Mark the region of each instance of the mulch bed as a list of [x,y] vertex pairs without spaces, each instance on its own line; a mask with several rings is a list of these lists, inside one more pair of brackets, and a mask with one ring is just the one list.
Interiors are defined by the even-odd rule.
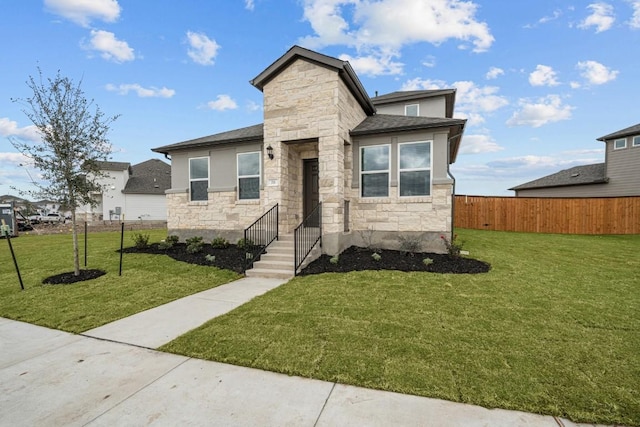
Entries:
[[77,276],[72,272],[67,272],[51,276],[43,280],[43,284],[70,284],[82,281],[91,280],[99,277],[106,274],[106,271],[101,270],[97,269],[86,269],[84,270],[80,270],[80,274]]
[[[425,253],[410,253],[394,250],[376,250],[375,252],[380,256],[379,260],[374,259],[374,250],[352,246],[348,248],[339,255],[337,263],[332,263],[330,255],[322,255],[316,260],[311,263],[300,273],[301,275],[316,274],[328,272],[344,272],[370,270],[397,270],[406,272],[417,271],[439,273],[470,274],[485,273],[489,271],[491,267],[488,263],[470,258],[451,256],[447,254]],[[427,257],[434,261],[428,265],[423,262]]]

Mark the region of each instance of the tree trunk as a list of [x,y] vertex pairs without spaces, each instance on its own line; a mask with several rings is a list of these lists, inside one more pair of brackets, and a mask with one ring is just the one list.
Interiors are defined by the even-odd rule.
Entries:
[[74,272],[75,276],[80,276],[80,267],[78,238],[78,234],[76,224],[76,214],[75,207],[72,211],[72,230],[73,242],[74,264]]

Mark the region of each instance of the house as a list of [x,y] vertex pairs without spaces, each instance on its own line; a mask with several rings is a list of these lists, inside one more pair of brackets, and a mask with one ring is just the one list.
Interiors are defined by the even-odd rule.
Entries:
[[441,235],[451,236],[452,228],[452,197],[455,179],[449,172],[449,165],[455,161],[466,121],[453,118],[455,90],[428,90],[393,93],[370,98],[348,62],[295,46],[251,80],[251,84],[263,93],[264,123],[160,147],[152,150],[171,158],[171,188],[167,190],[168,232],[184,238],[196,235],[209,238],[221,236],[233,241],[241,237],[244,229],[277,204],[279,234],[289,234],[313,213],[320,217],[305,226],[321,227],[322,252],[336,255],[353,244],[369,243],[381,247],[398,248],[401,238],[417,239],[424,250],[445,251]]
[[510,188],[516,192],[516,197],[611,197],[640,196],[640,124],[638,124],[596,139],[605,143],[605,162],[574,167]]
[[135,165],[125,162],[98,162],[100,170],[105,175],[98,180],[104,191],[92,195],[98,204],[94,207],[86,206],[81,206],[77,212],[77,217],[88,221],[103,220],[147,220],[166,221],[167,215],[165,191],[170,188],[171,178],[171,166],[158,159],[151,159]]

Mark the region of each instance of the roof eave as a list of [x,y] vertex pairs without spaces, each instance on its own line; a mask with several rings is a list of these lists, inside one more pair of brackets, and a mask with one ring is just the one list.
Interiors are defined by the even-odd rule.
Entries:
[[550,188],[567,187],[587,185],[601,184],[605,184],[609,182],[609,178],[604,178],[588,182],[573,183],[555,184],[542,185],[538,186],[524,187],[521,188],[520,186],[510,188],[507,190],[515,191],[530,190]]
[[162,154],[168,154],[173,151],[179,151],[187,149],[201,148],[203,147],[237,143],[246,143],[250,142],[263,143],[263,137],[246,137],[244,138],[236,138],[227,140],[215,141],[200,141],[192,143],[186,142],[181,143],[173,145],[164,146],[151,149],[151,151],[156,152]]

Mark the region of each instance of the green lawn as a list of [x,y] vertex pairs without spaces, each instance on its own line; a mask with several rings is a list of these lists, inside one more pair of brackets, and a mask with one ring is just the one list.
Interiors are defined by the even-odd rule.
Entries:
[[[118,276],[120,232],[102,232],[88,234],[88,259],[87,268],[106,270],[107,274],[94,280],[67,285],[42,285],[42,280],[49,276],[73,270],[72,238],[70,234],[41,236],[22,234],[19,238],[10,239],[16,253],[26,290],[21,291],[7,242],[0,239],[0,316],[76,333],[84,331],[191,294],[229,282],[240,277],[234,272],[178,262],[166,256],[139,254],[123,254],[123,276]],[[151,230],[142,232],[151,236],[150,242],[159,241],[166,236],[166,230]],[[133,246],[132,232],[126,231],[124,246]],[[82,261],[83,236],[81,235],[81,256]],[[81,269],[85,265],[81,260]]]
[[348,384],[495,407],[568,417],[577,422],[640,424],[640,236],[590,236],[548,235],[458,230],[472,256],[492,263],[492,271],[479,275],[443,275],[427,273],[367,272],[300,277],[165,345],[162,350],[202,358]]

